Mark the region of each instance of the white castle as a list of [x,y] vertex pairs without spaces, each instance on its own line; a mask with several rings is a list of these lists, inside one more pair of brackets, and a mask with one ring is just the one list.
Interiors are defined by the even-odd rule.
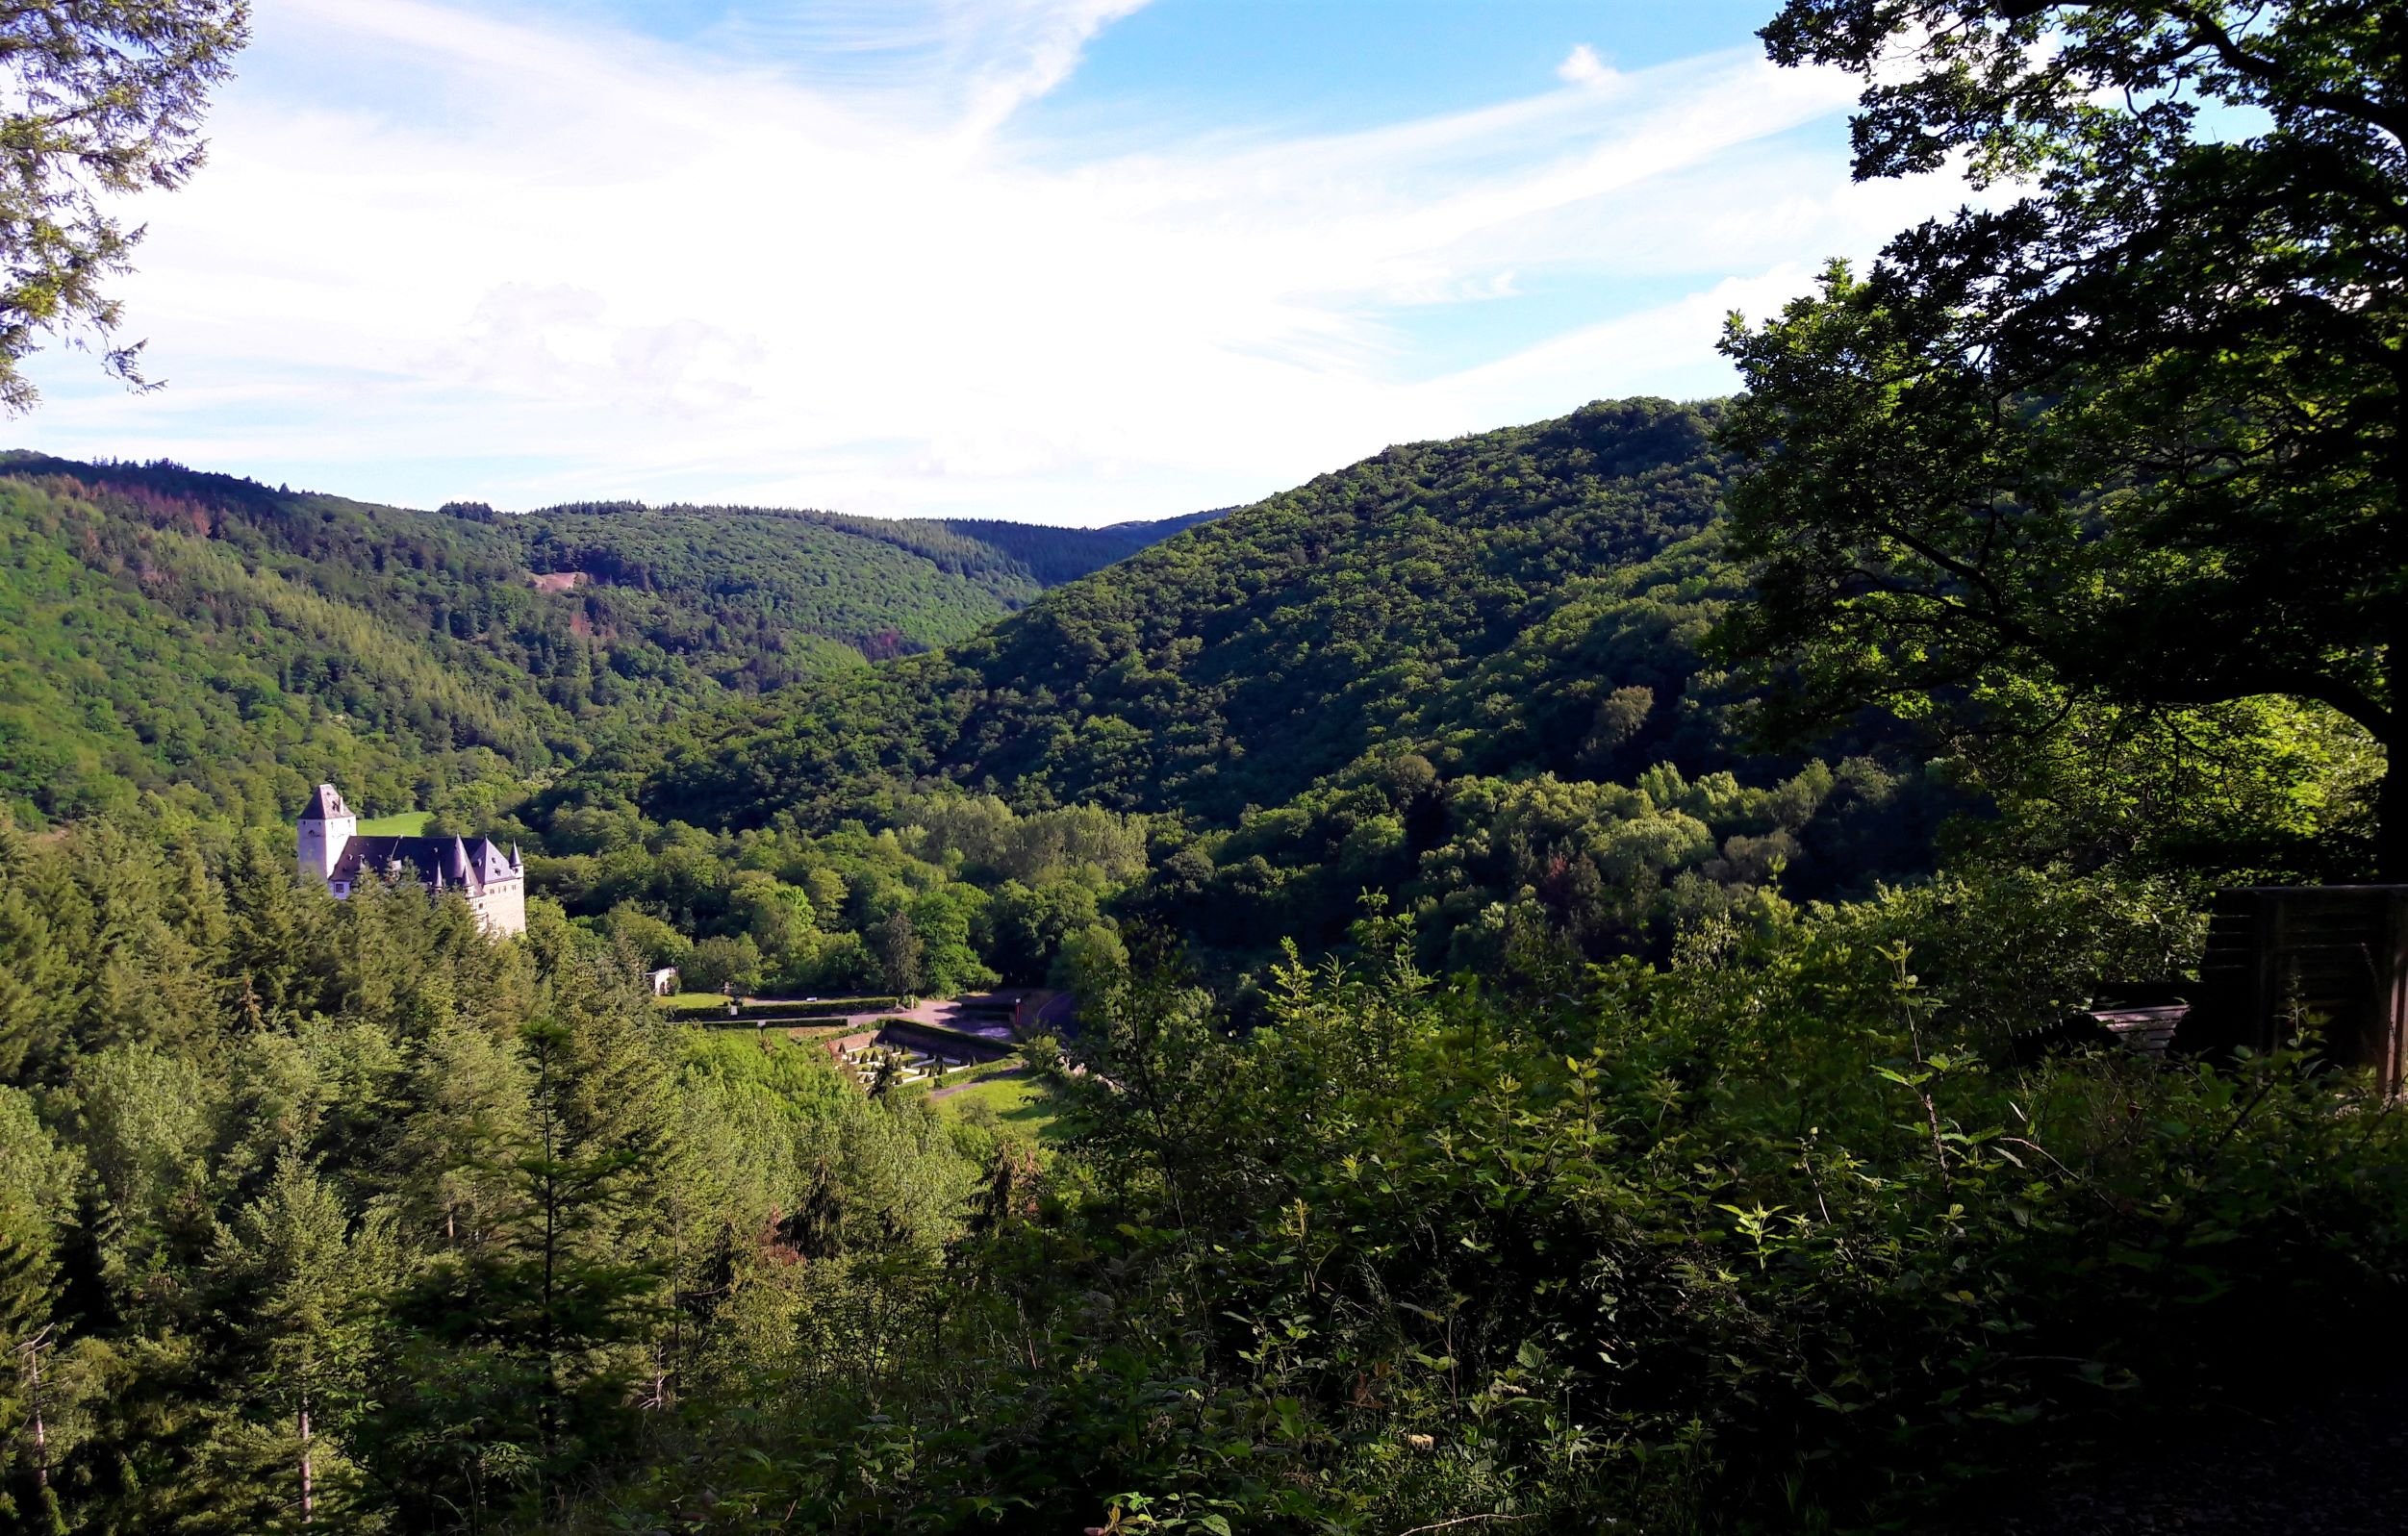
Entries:
[[492,935],[522,934],[526,931],[524,865],[515,844],[506,856],[490,839],[466,840],[458,837],[359,836],[356,817],[332,784],[321,784],[298,821],[297,861],[302,878],[319,881],[338,899],[346,898],[359,881],[373,877],[395,882],[409,880],[436,893],[457,891],[465,895],[482,929]]

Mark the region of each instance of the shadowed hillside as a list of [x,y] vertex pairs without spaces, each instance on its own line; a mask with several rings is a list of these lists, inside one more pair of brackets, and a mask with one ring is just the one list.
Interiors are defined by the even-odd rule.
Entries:
[[1540,624],[1580,582],[1643,562],[1709,526],[1727,468],[1706,441],[1716,410],[1640,400],[1595,404],[1566,418],[1460,440],[1402,446],[1153,545],[1104,575],[1070,586],[973,640],[877,674],[792,690],[673,753],[645,775],[639,794],[648,813],[709,824],[751,824],[789,808],[812,817],[842,811],[874,781],[898,775],[1005,784],[1018,800],[1093,800],[1117,809],[1179,810],[1214,822],[1287,798],[1396,733],[1413,713]]
[[[645,823],[806,838],[857,822],[917,830],[928,859],[957,840],[948,797],[996,795],[987,817],[1077,806],[1152,819],[1152,870],[1119,904],[1199,944],[1220,970],[1260,975],[1278,937],[1341,946],[1366,891],[1411,914],[1430,964],[1493,964],[1516,920],[1532,919],[1591,957],[1659,947],[1684,920],[1749,909],[1772,890],[1820,895],[1924,867],[1946,796],[1889,721],[1831,739],[1817,755],[1767,753],[1750,743],[1721,675],[1699,655],[1703,635],[1745,582],[1720,556],[1716,521],[1729,466],[1709,441],[1719,408],[1643,400],[1597,403],[1564,418],[1455,441],[1401,446],[1148,548],[943,651],[812,682],[596,753],[537,799],[524,825],[561,849],[595,849]],[[600,880],[579,866],[557,876],[574,910],[679,896]]]

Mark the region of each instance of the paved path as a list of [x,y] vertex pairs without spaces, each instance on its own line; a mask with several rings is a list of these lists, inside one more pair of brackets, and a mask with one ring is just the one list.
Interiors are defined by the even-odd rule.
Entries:
[[[1007,1024],[999,1027],[987,1021],[997,1017],[991,1005],[1012,995],[975,995],[957,999],[924,999],[909,1010],[884,1012],[871,1018],[898,1018],[988,1038],[1007,1041],[1012,1038]],[[981,1003],[991,1004],[985,1010],[975,1006]]]
[[[969,995],[959,998],[923,999],[910,1008],[886,1008],[830,1016],[798,1024],[772,1024],[768,1026],[812,1032],[864,1028],[887,1020],[902,1020],[1006,1042],[1013,1040],[1007,1022],[999,1022],[995,1005],[1015,995],[1008,994]],[[689,1020],[733,1027],[756,1021],[743,1019],[729,1020],[717,1010],[697,1015]],[[778,1005],[810,1006],[808,998],[746,998],[747,1005]]]
[[[992,1004],[1014,995],[970,995],[960,998],[923,999],[909,1009],[888,1008],[833,1015],[798,1023],[787,1023],[727,1018],[722,1010],[705,1010],[676,1017],[682,1022],[723,1028],[759,1027],[773,1028],[806,1037],[849,1033],[870,1028],[884,1020],[900,1020],[945,1028],[1008,1044],[1017,1043],[1007,1024],[996,1023]],[[746,997],[747,1005],[772,1004],[808,1007],[810,999]],[[1067,1004],[1067,994],[1048,1001],[1048,1009],[1056,1001]]]

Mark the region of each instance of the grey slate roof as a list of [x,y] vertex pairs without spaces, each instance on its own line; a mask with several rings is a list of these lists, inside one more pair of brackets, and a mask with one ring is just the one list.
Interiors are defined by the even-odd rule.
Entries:
[[317,788],[311,802],[302,814],[302,819],[324,820],[339,818],[347,818],[353,815],[333,784],[320,784]]
[[476,879],[481,883],[509,878],[514,872],[511,862],[490,839],[479,838],[469,849],[469,855],[475,867]]
[[472,894],[490,883],[514,877],[522,872],[488,839],[479,838],[472,843],[457,837],[368,836],[352,838],[345,844],[329,879],[355,884],[370,873],[390,879],[408,879],[435,889],[466,888]]

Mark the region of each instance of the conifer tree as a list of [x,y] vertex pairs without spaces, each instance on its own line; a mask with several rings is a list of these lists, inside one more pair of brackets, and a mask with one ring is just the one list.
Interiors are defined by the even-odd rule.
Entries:
[[57,1405],[62,1396],[54,1358],[64,1340],[56,1239],[72,1213],[83,1166],[71,1149],[62,1146],[39,1121],[33,1095],[0,1087],[0,1514],[13,1514],[29,1531],[63,1531],[66,1527],[52,1475]]
[[263,836],[248,836],[239,843],[225,878],[232,933],[225,959],[226,978],[236,999],[237,1022],[252,1029],[287,1023],[308,1005],[309,963],[316,932],[325,919],[315,908],[316,894],[302,892],[289,851]]
[[52,1479],[50,1409],[45,1378],[46,1360],[58,1343],[58,1329],[48,1315],[55,1278],[48,1255],[37,1242],[0,1230],[0,1432],[8,1435],[7,1454],[0,1454],[0,1517],[11,1517],[27,1530],[63,1534],[67,1528]]
[[392,1260],[377,1233],[356,1231],[331,1187],[295,1152],[288,1151],[279,1161],[264,1192],[241,1210],[212,1261],[211,1276],[230,1340],[220,1367],[232,1399],[214,1441],[219,1474],[203,1509],[191,1512],[224,1529],[294,1530],[330,1523],[342,1525],[360,1490],[347,1455],[347,1434],[361,1408],[362,1367],[375,1314],[368,1304],[372,1287]]
[[[568,1480],[623,1441],[630,1427],[632,1384],[648,1363],[670,1263],[661,1184],[675,1154],[670,1084],[648,1031],[657,1027],[630,979],[573,965],[555,980],[555,1011],[521,1029],[515,1052],[525,1096],[520,1114],[507,1118],[490,1101],[448,1104],[491,1138],[463,1174],[469,1187],[500,1196],[480,1242],[434,1254],[391,1302],[398,1329],[383,1351],[380,1409],[368,1430],[389,1466],[406,1467],[425,1490],[404,1495],[405,1518],[418,1498],[450,1498],[473,1508],[552,1507]],[[456,1060],[493,1060],[455,1043]]]
[[128,231],[116,220],[117,201],[141,189],[177,188],[198,169],[205,150],[197,132],[210,89],[229,74],[233,56],[248,38],[248,6],[241,0],[77,0],[12,9],[0,16],[0,47],[10,106],[1,121],[10,171],[0,205],[8,280],[0,289],[0,407],[21,414],[38,396],[19,365],[45,336],[96,340],[108,372],[140,388],[139,346],[115,341],[120,304],[102,290],[106,281],[128,270],[140,229]]
[[71,1045],[66,1022],[72,1016],[77,975],[66,949],[57,943],[40,910],[15,881],[0,873],[0,1082],[15,1082],[55,1072]]
[[479,1248],[515,1216],[520,1195],[508,1171],[518,1149],[526,1144],[529,1085],[525,1060],[514,1042],[463,1023],[442,1028],[418,1046],[398,1089],[402,1106],[394,1138],[380,1164],[383,1201],[408,1242],[438,1253]]
[[908,913],[899,909],[879,924],[874,935],[875,953],[887,987],[899,996],[917,995],[925,982],[923,943]]

